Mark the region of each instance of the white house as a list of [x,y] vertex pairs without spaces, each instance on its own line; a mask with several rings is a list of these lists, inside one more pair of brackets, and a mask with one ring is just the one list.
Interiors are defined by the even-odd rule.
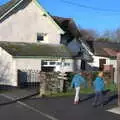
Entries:
[[[73,53],[66,46],[61,44],[61,37],[64,33],[64,32],[61,28],[54,20],[42,7],[37,1],[38,0],[12,0],[6,4],[2,6],[0,6],[0,61],[1,65],[3,65],[0,70],[1,72],[2,70],[0,77],[0,84],[16,86],[18,86],[18,70],[24,71],[29,70],[42,71],[40,70],[47,71],[52,71],[71,72],[75,70],[76,70],[75,65],[76,60],[77,60],[78,64],[76,66],[80,65],[81,58],[77,57],[74,61],[73,57]],[[80,67],[77,68],[80,69]]]
[[97,41],[86,41],[86,44],[83,45],[88,49],[88,52],[92,55],[93,59],[93,61],[92,62],[88,62],[88,70],[104,70],[108,69],[108,65],[109,67],[111,64],[116,71],[117,63],[116,56],[118,51],[120,51],[120,44],[118,43],[111,42]]

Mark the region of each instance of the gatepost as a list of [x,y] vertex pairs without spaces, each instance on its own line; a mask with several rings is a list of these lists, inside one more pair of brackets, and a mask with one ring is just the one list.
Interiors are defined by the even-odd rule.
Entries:
[[46,76],[45,72],[40,72],[40,77],[39,75],[40,81],[40,96],[43,97],[45,95],[46,91]]
[[64,85],[64,81],[67,80],[67,74],[63,73],[59,73],[58,78],[60,81],[60,92],[63,92]]
[[120,53],[118,53],[117,56],[117,81],[118,93],[118,106],[120,106]]

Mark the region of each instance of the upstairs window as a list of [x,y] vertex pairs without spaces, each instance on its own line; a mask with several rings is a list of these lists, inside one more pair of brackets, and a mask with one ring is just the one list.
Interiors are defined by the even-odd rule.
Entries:
[[37,42],[44,41],[44,37],[48,34],[42,33],[37,33]]

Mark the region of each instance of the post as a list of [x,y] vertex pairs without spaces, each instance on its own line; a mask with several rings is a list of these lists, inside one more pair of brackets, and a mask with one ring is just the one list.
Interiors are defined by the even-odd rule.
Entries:
[[46,91],[46,76],[45,72],[40,72],[40,77],[39,75],[40,79],[40,95],[41,97],[45,95]]
[[64,84],[65,80],[67,80],[66,74],[64,73],[59,73],[58,78],[60,82],[60,92],[63,92],[64,90]]
[[118,105],[120,108],[120,53],[118,53],[117,56],[117,81],[118,93]]

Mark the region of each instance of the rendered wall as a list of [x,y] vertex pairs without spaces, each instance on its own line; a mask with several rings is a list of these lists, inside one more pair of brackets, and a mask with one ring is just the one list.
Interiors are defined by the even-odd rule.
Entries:
[[0,24],[0,41],[18,42],[36,42],[37,38],[37,33],[44,33],[46,34],[45,39],[46,40],[42,42],[45,43],[59,44],[60,40],[60,34],[61,34],[59,30],[54,23],[54,22],[51,21],[48,16],[44,16],[44,14],[43,10],[38,7],[35,2],[31,2],[28,6],[23,9],[20,10],[16,13],[12,15]]
[[0,49],[0,84],[3,85],[17,86],[17,76],[16,63],[10,54],[9,55],[6,51],[1,48]]

